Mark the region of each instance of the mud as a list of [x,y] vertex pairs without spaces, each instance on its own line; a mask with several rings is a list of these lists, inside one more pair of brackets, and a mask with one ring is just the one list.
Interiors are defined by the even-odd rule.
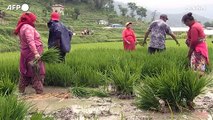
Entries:
[[54,117],[57,120],[171,120],[169,119],[178,120],[212,120],[211,111],[213,111],[213,91],[209,90],[204,94],[199,96],[195,99],[196,109],[194,112],[178,113],[162,113],[150,111],[138,110],[134,104],[134,99],[124,100],[118,99],[114,97],[104,98],[92,97],[88,99],[81,99],[73,97],[68,91],[68,88],[45,87],[45,93],[41,95],[35,95],[33,89],[29,88],[27,90],[27,94],[20,97],[22,99],[34,106],[33,107],[32,111],[38,111],[43,112],[45,115]]

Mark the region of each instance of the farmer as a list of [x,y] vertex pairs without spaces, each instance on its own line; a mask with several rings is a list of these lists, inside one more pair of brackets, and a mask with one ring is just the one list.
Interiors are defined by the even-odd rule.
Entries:
[[61,58],[61,61],[65,62],[65,58],[66,54],[67,53],[69,52],[71,48],[71,44],[72,32],[65,27],[59,20],[60,20],[60,14],[58,12],[54,12],[51,14],[51,18],[50,20],[47,24],[49,29],[49,35],[48,44],[48,48],[55,48],[59,49]]
[[21,51],[20,60],[20,65],[19,67],[20,71],[19,90],[20,93],[24,93],[25,92],[25,88],[30,84],[32,84],[32,86],[35,90],[37,94],[39,94],[43,93],[43,84],[45,76],[45,67],[43,62],[41,61],[38,62],[37,66],[37,70],[35,70],[35,66],[32,61],[35,59],[40,59],[40,55],[41,55],[43,51],[43,47],[40,35],[35,28],[36,15],[30,12],[26,12],[22,14],[19,20],[14,33],[19,36],[20,42],[20,53]]
[[188,56],[190,63],[192,69],[199,72],[202,76],[203,75],[206,69],[206,66],[209,62],[208,50],[207,45],[205,41],[206,41],[206,36],[204,32],[204,29],[202,25],[196,21],[192,15],[192,13],[188,13],[182,17],[182,21],[185,25],[189,27],[188,34],[187,32],[188,37],[186,41],[187,46],[189,47]]
[[130,22],[128,22],[124,25],[127,27],[123,30],[122,35],[123,39],[124,49],[125,50],[131,51],[137,49],[135,48],[136,44],[136,40],[137,42],[136,37],[134,31],[132,29],[132,23]]
[[145,35],[144,42],[143,40],[142,47],[145,43],[146,45],[146,41],[150,33],[151,33],[151,37],[150,44],[148,50],[149,53],[152,54],[156,52],[161,52],[165,50],[166,48],[165,44],[166,34],[170,35],[176,42],[177,45],[180,45],[176,38],[176,37],[171,30],[169,26],[166,22],[168,19],[167,15],[163,14],[161,16],[160,14],[160,19],[152,22]]

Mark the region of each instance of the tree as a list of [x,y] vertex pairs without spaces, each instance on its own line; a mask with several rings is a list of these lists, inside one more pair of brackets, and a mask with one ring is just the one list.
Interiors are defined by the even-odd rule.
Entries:
[[139,9],[138,7],[136,11],[137,15],[139,15],[142,19],[147,16],[146,11],[147,13],[147,9],[143,7],[139,7]]
[[130,2],[129,4],[128,2],[128,7],[129,7],[131,11],[130,15],[133,19],[135,16],[135,12],[138,8],[136,5],[136,3]]
[[204,26],[207,27],[213,27],[213,22],[211,23],[212,22],[208,22],[204,23]]
[[72,14],[72,18],[75,20],[77,20],[80,14],[80,10],[78,8],[74,8]]
[[112,0],[108,0],[107,4],[105,6],[106,10],[109,11],[114,11],[114,1]]
[[156,9],[153,13],[152,11],[152,15],[151,22],[153,22],[154,21],[156,16],[157,11]]
[[128,11],[128,9],[123,7],[120,5],[119,4],[119,9],[121,13],[122,16],[126,16]]
[[61,1],[65,3],[69,2],[76,3],[76,4],[79,3],[84,3],[89,4],[93,7],[92,8],[100,10],[101,9],[105,9],[109,11],[110,10],[114,10],[114,6],[113,1],[115,0],[58,0],[56,1]]
[[107,15],[108,19],[109,23],[115,22],[114,21],[114,17],[115,19],[117,15],[115,14],[109,14]]

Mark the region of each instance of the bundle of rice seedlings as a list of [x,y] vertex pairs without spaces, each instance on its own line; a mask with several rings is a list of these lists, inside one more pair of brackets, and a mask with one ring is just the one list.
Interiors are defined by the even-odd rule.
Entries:
[[54,120],[52,117],[44,116],[44,114],[39,112],[37,112],[33,114],[32,115],[30,118],[30,120]]
[[0,96],[0,120],[24,120],[30,109],[29,105],[25,104],[27,103],[23,101],[20,101],[17,97],[17,96],[10,95],[8,96]]
[[40,56],[42,57],[38,60],[39,59],[35,59],[34,62],[34,64],[37,64],[38,62],[40,60],[46,63],[57,63],[61,62],[60,55],[60,53],[58,49],[54,48],[51,48],[49,49]]
[[99,89],[92,88],[78,87],[74,87],[70,89],[70,91],[74,96],[82,98],[95,97],[93,96],[102,97],[108,97],[108,94],[106,92]]
[[160,110],[160,101],[158,101],[158,99],[164,101],[172,110],[177,111],[181,111],[184,109],[188,109],[193,110],[193,100],[199,95],[204,92],[205,88],[212,83],[211,79],[204,78],[204,77],[200,78],[198,74],[190,70],[186,70],[178,68],[173,68],[169,70],[164,70],[162,73],[152,77],[146,76],[144,80],[140,85],[136,87],[136,92],[137,100],[136,102],[139,108],[146,109],[153,109]]
[[101,85],[105,84],[105,82],[102,78],[102,77],[101,73],[94,68],[93,68],[85,63],[85,64],[77,66],[75,71],[75,75],[74,73],[72,80],[73,79],[75,86],[77,86],[90,87],[95,88]]
[[70,91],[73,95],[77,97],[83,98],[87,97],[85,98],[89,97],[89,93],[90,94],[85,88],[81,87],[74,87],[70,89]]
[[45,52],[42,54],[40,59],[35,59],[31,62],[30,63],[32,66],[33,70],[34,70],[36,75],[39,76],[40,71],[39,70],[39,64],[38,64],[40,60],[44,62],[45,63],[57,63],[61,62],[60,54],[58,49],[52,48],[49,49]]
[[161,107],[160,109],[160,104],[155,94],[155,93],[152,88],[149,88],[151,87],[147,85],[143,85],[142,83],[136,87],[136,106],[141,109],[150,110],[160,111]]
[[131,68],[127,65],[122,66],[118,65],[115,65],[112,69],[110,73],[109,78],[113,83],[113,85],[114,85],[116,89],[117,95],[125,97],[125,96],[127,97],[131,97],[133,94],[134,96],[133,91],[133,87],[136,81],[140,79],[140,73],[139,69],[137,72],[132,72]]
[[16,87],[15,83],[13,83],[10,79],[8,75],[3,75],[0,79],[0,94],[3,95],[9,95],[13,93],[16,89]]
[[191,109],[193,109],[193,101],[197,96],[201,94],[206,90],[205,88],[211,85],[212,85],[212,78],[208,78],[204,76],[202,77],[200,77],[200,75],[196,73],[193,72],[195,71],[184,71],[184,75],[181,76],[181,81],[182,89],[183,93],[182,91],[182,97],[184,98],[188,108]]

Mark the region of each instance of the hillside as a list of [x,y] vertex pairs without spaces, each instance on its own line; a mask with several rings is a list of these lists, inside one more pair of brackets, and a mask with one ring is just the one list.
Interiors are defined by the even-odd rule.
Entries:
[[[184,26],[181,21],[182,16],[186,13],[181,13],[179,14],[168,14],[168,18],[169,18],[168,24],[173,27],[180,27]],[[205,22],[212,21],[212,19],[196,14],[194,14],[194,17],[199,21],[204,24]],[[120,11],[118,5],[122,5],[124,7],[128,8],[128,7],[125,3],[119,2],[115,2],[114,5],[115,5],[115,9],[118,15],[119,13],[120,15]],[[148,9],[147,12],[147,18],[146,16],[145,21],[150,22],[153,16],[153,12],[155,12]],[[155,19],[158,19],[161,13],[157,12],[156,15]]]
[[[61,21],[67,26],[71,28],[76,35],[74,36],[73,37],[72,43],[79,43],[100,42],[121,41],[121,35],[122,29],[103,29],[104,25],[98,25],[97,22],[101,19],[110,21],[110,23],[118,23],[123,24],[128,21],[133,21],[135,24],[135,30],[138,35],[138,36],[142,36],[146,26],[146,24],[141,22],[137,22],[134,20],[130,18],[125,18],[117,16],[114,11],[108,12],[104,10],[97,10],[91,9],[91,5],[80,3],[82,4],[75,4],[71,2],[69,2],[65,4],[65,11],[76,8],[80,10],[80,15],[78,20],[73,20],[69,14],[68,16],[66,12],[64,16],[62,16]],[[25,0],[21,0],[17,3],[17,1],[15,0],[0,0],[0,10],[3,10],[6,14],[5,18],[4,19],[0,19],[0,26],[1,24],[0,31],[0,52],[9,51],[13,51],[19,49],[18,39],[13,35],[13,31],[19,17],[22,12],[21,10],[13,11],[7,11],[6,9],[8,5],[14,4],[21,4],[25,3],[25,2],[20,2]],[[47,13],[46,17],[44,11],[48,11],[48,9],[47,5],[40,0],[28,0],[27,4],[30,6],[30,11],[35,13],[38,17],[37,24],[36,22],[36,27],[39,31],[45,44],[46,45],[48,37],[48,29],[46,25],[46,24],[49,20],[49,18],[51,11],[47,12]],[[87,28],[91,31],[93,31],[93,35],[83,36],[81,35],[81,31]]]

